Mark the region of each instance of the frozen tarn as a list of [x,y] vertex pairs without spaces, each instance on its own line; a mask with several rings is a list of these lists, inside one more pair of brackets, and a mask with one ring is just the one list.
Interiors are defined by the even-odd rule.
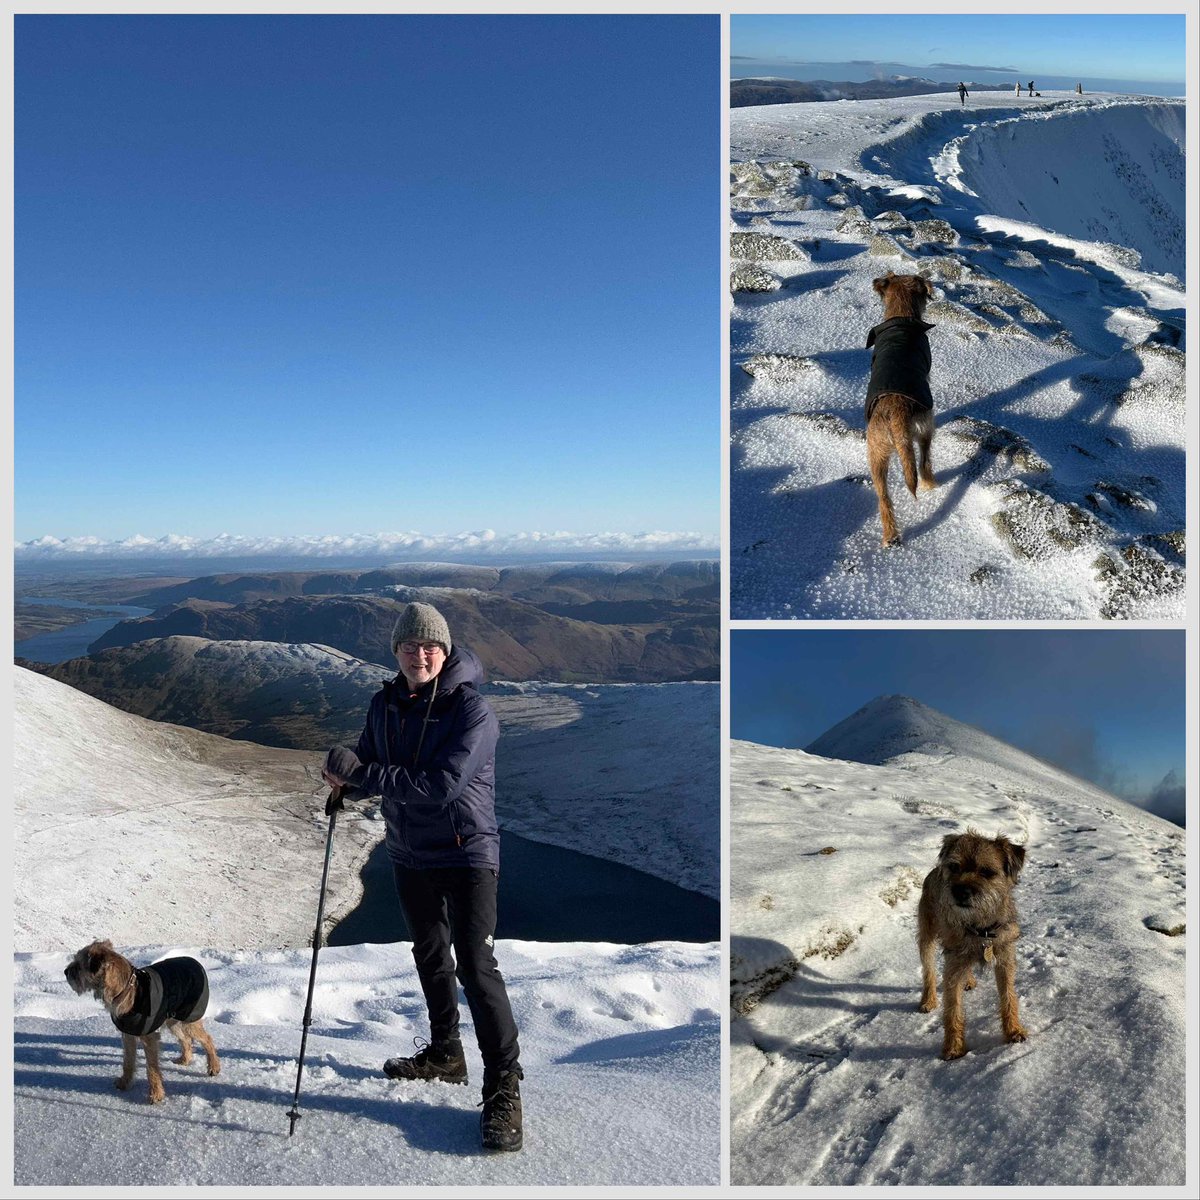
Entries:
[[[990,95],[962,111],[945,96],[735,109],[731,115],[733,215],[737,282],[749,267],[771,285],[736,293],[732,329],[731,607],[734,618],[1180,618],[1184,602],[1184,306],[1181,259],[1169,268],[1182,243],[1182,102],[1112,96],[1025,101]],[[869,368],[866,334],[882,313],[871,280],[888,271],[925,273],[938,293],[929,308],[937,434],[932,463],[941,487],[911,499],[894,470],[891,490],[905,544],[883,552],[875,496],[867,472],[862,410]]]
[[[868,763],[735,741],[731,766],[731,1171],[734,1184],[1075,1185],[1181,1185],[1184,1181],[1185,998],[1184,831],[975,729],[900,697],[877,699],[824,737]],[[986,971],[965,1001],[969,1054],[953,1063],[941,1061],[941,1012],[921,1013],[915,912],[923,878],[934,864],[944,835],[971,827],[1027,845],[1027,859],[1015,893],[1021,920],[1016,981],[1028,1042],[1008,1046],[1000,1030],[994,979]]]
[[628,946],[502,942],[498,948],[522,1044],[525,1146],[521,1154],[485,1155],[479,1149],[479,1062],[468,1020],[464,1031],[471,1081],[468,1087],[392,1082],[379,1071],[386,1057],[411,1050],[412,1037],[427,1033],[419,986],[407,943],[326,949],[321,952],[296,1133],[287,1135],[310,959],[308,952],[235,952],[176,945],[128,950],[135,962],[184,952],[201,959],[210,974],[211,1001],[206,1021],[222,1060],[218,1077],[206,1077],[203,1053],[190,1068],[174,1065],[172,1038],[164,1036],[165,1102],[149,1106],[143,1062],[128,1093],[112,1087],[120,1066],[120,1039],[98,1002],[73,994],[63,978],[67,954],[17,954],[15,962],[15,1183],[85,1187],[448,1185],[460,1190],[479,1186],[714,1185],[720,1182],[720,959],[718,946],[674,943]]

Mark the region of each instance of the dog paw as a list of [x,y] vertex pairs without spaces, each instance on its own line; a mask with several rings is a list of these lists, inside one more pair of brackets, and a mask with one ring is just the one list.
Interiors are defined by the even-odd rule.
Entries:
[[944,1047],[941,1056],[944,1061],[951,1061],[960,1058],[966,1055],[968,1048],[965,1043],[958,1044]]
[[172,1061],[178,1065],[186,1066],[191,1064],[192,1060],[192,1055],[183,1056],[185,1055],[181,1055]]
[[901,534],[897,533],[889,537],[884,537],[881,542],[882,549],[887,549],[900,546],[902,542]]
[[919,1004],[919,1011],[926,1013],[937,1010],[938,1002],[936,996],[932,998],[923,998]]
[[1028,1036],[1026,1031],[1018,1025],[1015,1029],[1005,1031],[1006,1040],[1010,1043],[1018,1043],[1026,1041]]
[[977,986],[977,980],[972,976],[967,978],[964,984],[964,990],[974,990]]
[[113,1083],[116,1088],[123,1091],[128,1089],[132,1081],[123,1077],[120,1077],[113,1080]]
[[207,1073],[210,1077],[220,1074],[221,1066],[219,1062],[217,1063],[209,1063]]
[[151,1090],[149,1094],[149,1104],[157,1104],[162,1103],[165,1099],[165,1091],[161,1089],[156,1090]]
[[919,482],[919,489],[924,491],[935,490],[939,486],[936,480],[932,478],[926,479],[922,478]]

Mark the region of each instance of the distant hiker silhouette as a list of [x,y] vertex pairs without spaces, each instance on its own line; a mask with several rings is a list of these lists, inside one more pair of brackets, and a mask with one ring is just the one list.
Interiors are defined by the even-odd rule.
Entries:
[[969,93],[964,83],[960,81],[958,85],[958,92],[960,100],[960,105],[965,105],[965,97],[969,95]]
[[1015,86],[1016,86],[1016,94],[1019,98],[1022,94],[1022,84],[1018,81]]

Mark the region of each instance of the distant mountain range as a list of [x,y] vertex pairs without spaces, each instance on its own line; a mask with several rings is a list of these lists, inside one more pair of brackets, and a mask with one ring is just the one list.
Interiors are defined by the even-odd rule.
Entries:
[[[187,580],[154,580],[150,587],[135,579],[83,581],[62,590],[65,596],[92,604],[122,602],[156,609],[150,616],[120,622],[88,647],[91,655],[153,639],[176,637],[328,646],[367,663],[394,664],[389,638],[399,612],[410,600],[432,603],[445,613],[454,637],[478,653],[491,680],[564,682],[645,682],[712,681],[720,678],[719,564],[702,560],[663,564],[552,564],[508,569],[425,563],[377,570],[292,572],[210,576]],[[56,678],[92,679],[94,694],[108,696],[104,687],[94,687],[96,676],[112,669],[108,662],[55,670]]]
[[[746,78],[731,80],[730,107],[824,101],[869,99],[951,92],[957,89],[958,81],[948,82],[912,77],[892,77],[887,79],[864,81],[793,80],[776,78]],[[1010,85],[980,84],[965,80],[969,91],[1011,91],[1016,79]]]

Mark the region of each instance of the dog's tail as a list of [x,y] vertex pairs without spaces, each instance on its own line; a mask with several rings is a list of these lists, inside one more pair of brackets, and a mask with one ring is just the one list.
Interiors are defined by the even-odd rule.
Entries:
[[889,433],[901,464],[906,484],[911,494],[915,497],[917,490],[917,467],[912,442],[911,415],[909,403],[898,397],[898,402],[890,405],[887,416]]

